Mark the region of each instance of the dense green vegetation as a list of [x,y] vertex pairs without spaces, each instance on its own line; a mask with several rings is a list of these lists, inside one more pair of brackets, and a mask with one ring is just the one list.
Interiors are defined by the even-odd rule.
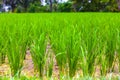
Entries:
[[[42,77],[46,75],[47,76],[48,74],[44,74],[45,66],[47,58],[45,55],[46,54],[47,42],[49,42],[53,51],[54,52],[50,54],[55,54],[57,62],[59,69],[60,75],[66,75],[72,78],[78,74],[82,77],[87,76],[95,77],[96,68],[100,66],[100,76],[106,76],[108,72],[109,73],[114,73],[114,68],[116,63],[119,67],[119,72],[120,70],[120,24],[119,26],[120,20],[120,14],[114,13],[90,13],[60,13],[62,14],[57,13],[51,14],[47,13],[45,14],[0,14],[0,61],[1,65],[4,61],[5,54],[6,55],[9,61],[9,62],[11,70],[11,76],[19,76],[23,66],[23,62],[27,48],[29,48],[31,52],[33,63],[34,61],[34,68],[39,72],[39,76]],[[49,65],[48,70],[52,70],[50,66]],[[82,73],[80,74],[78,73],[81,69]],[[53,74],[49,74],[49,77],[52,75]]]
[[1,7],[0,5],[0,10],[3,5],[7,5],[11,6],[11,12],[18,12],[16,13],[29,12],[33,13],[36,12],[87,12],[85,11],[89,12],[87,11],[92,12],[119,12],[120,10],[120,0],[1,0],[0,3]]

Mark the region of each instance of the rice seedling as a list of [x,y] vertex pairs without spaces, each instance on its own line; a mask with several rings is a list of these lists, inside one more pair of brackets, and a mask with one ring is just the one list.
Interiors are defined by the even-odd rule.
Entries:
[[38,73],[39,71],[39,76],[42,77],[44,76],[44,70],[46,59],[45,53],[47,44],[46,43],[46,34],[39,29],[40,28],[36,28],[34,31],[36,32],[34,32],[33,41],[30,48],[31,50],[32,59],[34,63],[35,69],[37,69]]
[[82,60],[81,67],[83,71],[83,75],[86,76],[90,75],[91,77],[93,75],[95,67],[95,62],[97,55],[98,57],[99,47],[99,40],[98,36],[99,32],[99,28],[97,27],[89,26],[91,27],[83,26],[81,28],[82,37],[81,40],[82,38],[81,45],[81,50],[82,50],[80,59]]
[[[9,62],[11,70],[11,74],[12,76],[16,76],[16,75],[20,76],[20,73],[23,65],[23,61],[25,56],[27,43],[27,40],[25,32],[22,30],[24,30],[23,27],[19,27],[19,28],[15,26],[13,27],[9,27],[8,32],[7,30],[8,34],[8,41],[7,45],[8,43],[7,48],[7,55]],[[12,31],[12,33],[9,32]],[[13,29],[10,29],[11,28]]]
[[111,72],[112,72],[113,65],[112,67],[114,60],[114,59],[116,48],[116,39],[117,41],[116,36],[113,36],[117,34],[115,32],[117,31],[113,30],[115,31],[111,30],[114,29],[110,27],[108,30],[110,32],[106,32],[108,33],[107,38],[106,42],[107,40],[106,45],[107,43],[106,48],[107,46],[106,50],[106,54],[104,55],[106,55],[106,59],[108,62],[107,61],[108,65],[107,63],[108,67],[108,71]]
[[[65,55],[66,57],[65,50],[65,44],[62,42],[64,42],[64,38],[63,40],[62,35],[60,35],[60,39],[58,38],[57,37],[55,41],[57,42],[53,42],[52,46],[55,47],[53,49],[56,56],[58,66],[59,66],[60,71],[63,71],[64,74],[64,70],[66,63]],[[60,42],[61,42],[61,43],[60,44]]]
[[[57,63],[59,67],[60,73],[61,75],[61,73],[64,74],[67,70],[65,72],[66,64],[66,46],[65,41],[66,43],[66,36],[65,38],[64,33],[60,28],[60,30],[52,28],[55,29],[51,31],[53,31],[50,35],[50,42],[54,53],[56,57]],[[62,35],[59,35],[60,34]]]
[[78,63],[79,61],[79,57],[81,53],[80,54],[81,50],[80,52],[81,38],[81,33],[77,31],[79,30],[76,30],[74,26],[73,25],[73,28],[68,31],[66,31],[67,35],[66,36],[66,49],[67,59],[69,71],[69,76],[72,77],[75,75],[77,68]]

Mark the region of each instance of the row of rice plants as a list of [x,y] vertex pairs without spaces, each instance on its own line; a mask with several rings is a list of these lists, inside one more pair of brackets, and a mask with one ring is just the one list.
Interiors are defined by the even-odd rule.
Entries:
[[[95,20],[92,19],[94,23],[90,23],[91,21],[91,19],[90,19],[81,25],[82,21],[76,22],[77,24],[73,26],[75,27],[73,28],[69,26],[74,24],[68,24],[68,25],[64,27],[60,26],[56,29],[53,28],[52,36],[50,36],[53,49],[56,55],[56,59],[57,59],[60,70],[62,73],[61,65],[64,68],[68,67],[69,71],[69,76],[74,76],[75,74],[75,70],[79,70],[78,69],[80,67],[81,67],[84,76],[89,76],[95,75],[95,68],[96,70],[97,66],[100,66],[101,74],[105,76],[108,73],[113,72],[112,69],[113,71],[115,60],[115,54],[118,49],[119,51],[119,26],[112,25],[116,23],[111,23],[113,20],[107,17],[106,20],[110,20],[109,19],[112,21],[108,22],[100,21],[95,16]],[[80,38],[76,40],[73,40],[77,38],[76,37],[78,37]],[[79,62],[80,66],[76,63]],[[72,67],[74,67],[74,70],[72,70]],[[76,31],[77,31],[75,34],[73,33]],[[74,66],[71,64],[74,63]],[[81,19],[85,20],[83,18]],[[61,24],[64,25],[64,23]],[[68,35],[65,34],[69,33],[68,34]],[[119,52],[116,53],[119,54]],[[74,56],[78,55],[77,56],[77,57]],[[84,17],[86,16],[82,16]],[[97,19],[98,21],[96,21]],[[75,58],[75,62],[74,60]],[[77,67],[77,69],[75,68]],[[68,28],[65,28],[66,27]],[[60,29],[61,28],[63,29]],[[65,30],[67,31],[64,31]],[[73,35],[75,36],[72,36]],[[75,41],[75,44],[74,42]]]
[[[29,40],[28,42],[28,37],[30,28],[27,28],[27,26],[25,22],[24,22],[25,20],[19,18],[19,16],[17,15],[2,15],[3,19],[0,21],[2,22],[0,26],[1,33],[0,34],[1,42],[0,40],[2,48],[0,48],[1,50],[0,54],[1,53],[7,55],[7,59],[8,59],[11,70],[11,75],[14,76],[20,76],[20,73],[22,69],[23,65],[23,61],[25,57],[26,49],[27,51],[27,47]],[[16,19],[17,16],[19,19]],[[7,21],[6,19],[7,17]]]
[[7,37],[8,38],[7,43],[8,44],[6,50],[7,48],[7,55],[9,62],[11,70],[12,77],[13,76],[18,75],[19,76],[23,66],[23,60],[24,60],[27,47],[28,39],[27,34],[28,36],[29,32],[28,34],[26,29],[28,28],[22,27],[16,27],[20,25],[21,24],[16,25],[18,24],[14,25],[13,26],[8,28],[7,33],[8,34]]
[[[83,76],[94,76],[96,67],[98,66],[100,67],[101,75],[105,75],[113,70],[115,61],[115,53],[118,55],[116,59],[119,59],[119,66],[120,64],[120,29],[117,21],[114,23],[110,23],[115,19],[119,19],[115,15],[114,19],[110,19],[111,14],[110,16],[109,14],[104,21],[104,14],[91,14],[93,15],[85,14],[80,14],[82,15],[77,14],[61,15],[61,17],[56,14],[52,15],[52,14],[47,15],[47,17],[45,17],[45,15],[41,15],[43,16],[37,14],[33,16],[33,15],[19,15],[15,14],[17,15],[9,15],[16,20],[12,20],[9,16],[9,22],[5,22],[8,23],[4,25],[0,25],[0,26],[4,26],[4,28],[0,27],[0,32],[1,30],[0,37],[0,56],[3,62],[2,56],[4,58],[5,54],[7,55],[11,69],[12,75],[14,76],[18,73],[20,76],[20,72],[23,66],[23,62],[27,48],[28,46],[30,49],[35,68],[39,73],[39,76],[42,77],[44,76],[45,65],[46,63],[46,58],[47,58],[45,54],[46,52],[47,43],[47,39],[49,36],[51,46],[54,53],[56,57],[57,63],[59,67],[60,74],[66,75],[71,77],[75,76],[78,71],[79,73],[79,70],[82,70]],[[20,16],[25,17],[27,18],[25,20],[21,18],[20,17]],[[105,23],[106,20],[110,20],[110,21]],[[45,18],[47,18],[48,19],[43,19],[44,16]],[[76,19],[71,19],[71,18],[75,18]],[[101,18],[101,21],[98,19]],[[18,18],[20,19],[16,19],[16,17]],[[95,16],[98,15],[98,17]],[[2,41],[5,40],[5,42]],[[6,16],[5,14],[4,17]]]

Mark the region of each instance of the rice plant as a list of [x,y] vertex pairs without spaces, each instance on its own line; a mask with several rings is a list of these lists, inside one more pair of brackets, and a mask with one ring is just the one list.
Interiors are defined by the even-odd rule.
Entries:
[[[16,26],[11,29],[8,29],[8,36],[7,34],[8,38],[8,42],[7,45],[8,43],[7,48],[7,55],[9,62],[11,70],[11,74],[12,76],[16,76],[16,75],[20,76],[20,73],[23,65],[23,61],[25,56],[26,51],[27,41],[26,35],[23,30],[23,28],[17,28]],[[13,31],[11,34],[10,31]]]
[[0,64],[1,64],[5,62],[5,51],[4,53],[5,49],[5,46],[3,45],[5,45],[3,41],[4,41],[3,37],[1,35],[0,40]]
[[4,63],[5,61],[6,53],[7,41],[7,36],[6,38],[7,33],[4,32],[6,32],[7,26],[6,27],[5,24],[3,29],[0,28],[0,33],[1,31],[0,38],[0,64]]
[[43,32],[38,28],[34,30],[35,32],[34,31],[33,41],[30,48],[31,49],[32,61],[33,59],[35,69],[39,72],[39,76],[42,77],[44,76],[44,71],[46,59],[45,53],[47,44],[46,43],[46,34]]
[[[59,67],[60,73],[64,74],[64,73],[68,71],[64,69],[66,69],[66,59],[67,61],[66,56],[66,37],[64,36],[64,32],[60,29],[61,30],[56,29],[51,31],[53,32],[50,34],[50,42],[54,53],[56,57],[57,63]],[[54,28],[53,27],[53,29],[54,29]],[[59,34],[60,34],[60,35],[59,36]]]

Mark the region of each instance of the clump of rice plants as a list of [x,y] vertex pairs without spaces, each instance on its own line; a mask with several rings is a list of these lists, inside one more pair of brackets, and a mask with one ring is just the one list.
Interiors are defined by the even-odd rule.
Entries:
[[80,59],[82,60],[81,67],[83,71],[83,75],[86,76],[90,75],[91,77],[93,75],[95,67],[95,63],[99,49],[98,50],[99,45],[99,41],[98,37],[99,29],[98,27],[91,27],[93,26],[88,27],[86,26],[84,27],[85,26],[81,27],[82,36],[81,40],[82,38],[81,46],[81,50],[82,50]]
[[63,35],[65,34],[62,29],[59,29],[58,31],[58,27],[56,28],[52,28],[55,30],[51,30],[51,32],[49,36],[50,36],[50,42],[54,53],[56,57],[55,57],[57,61],[58,67],[59,65],[60,74],[66,74],[64,73],[68,71],[64,69],[66,69],[66,61],[67,61],[66,57],[67,59],[66,54],[66,43],[65,45],[66,41],[66,37]]
[[7,41],[7,36],[6,38],[7,33],[5,33],[6,31],[6,27],[8,26],[3,26],[5,27],[1,29],[0,27],[0,33],[1,31],[0,36],[0,64],[4,63],[5,61],[6,53]]
[[120,70],[120,28],[118,26],[116,29],[116,54],[114,55],[116,55],[119,62],[118,61],[119,68],[119,72]]
[[81,52],[80,45],[81,47],[81,32],[78,32],[80,31],[76,29],[75,26],[72,26],[71,29],[70,28],[67,32],[66,30],[66,37],[65,35],[66,39],[66,54],[67,58],[66,56],[67,59],[69,72],[69,76],[72,77],[74,76],[78,68],[77,69],[78,65],[79,59]]
[[32,31],[36,31],[33,33],[33,41],[32,41],[30,49],[31,49],[32,61],[33,59],[35,69],[39,72],[39,76],[42,77],[44,76],[44,71],[46,59],[45,53],[46,51],[47,42],[46,41],[46,34],[45,33],[41,31],[42,30],[37,27],[38,28]]
[[[19,28],[18,29],[15,25],[14,27],[9,27],[8,32],[7,30],[8,34],[7,37],[8,35],[8,41],[7,45],[8,43],[7,48],[7,55],[9,62],[11,70],[11,75],[13,76],[17,76],[15,75],[20,76],[20,73],[23,65],[23,61],[25,56],[27,43],[27,36],[26,38],[27,34],[26,35],[24,30],[23,32],[24,28],[23,27]],[[12,31],[12,33],[9,32]]]

